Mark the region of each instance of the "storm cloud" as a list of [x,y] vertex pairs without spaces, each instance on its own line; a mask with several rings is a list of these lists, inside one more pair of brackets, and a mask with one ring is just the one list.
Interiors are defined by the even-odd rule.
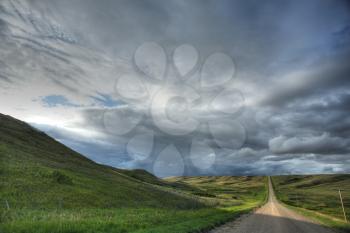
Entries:
[[349,143],[345,140],[341,138],[337,137],[330,137],[329,134],[324,133],[319,136],[308,136],[297,138],[299,137],[288,138],[281,136],[273,138],[269,141],[269,148],[272,153],[280,154],[281,153],[317,153],[321,154],[336,153],[349,153]]
[[149,0],[144,1],[80,0],[73,1],[5,0],[0,3],[0,111],[28,122],[65,144],[100,163],[127,168],[143,168],[160,176],[210,174],[279,174],[334,173],[350,171],[350,110],[350,6],[348,1],[253,1],[171,1]]

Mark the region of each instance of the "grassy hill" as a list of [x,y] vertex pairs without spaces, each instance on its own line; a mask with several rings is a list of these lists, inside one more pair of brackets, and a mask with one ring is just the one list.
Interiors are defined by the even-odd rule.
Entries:
[[[205,191],[203,188],[180,181],[172,181],[162,180],[143,170],[123,170],[97,164],[25,123],[0,113],[0,232],[46,233],[111,232],[193,232],[202,230],[233,218],[257,206],[263,199],[264,192],[261,188],[261,194],[257,194],[255,199],[241,202],[229,207],[225,207],[220,204],[221,197],[213,197],[209,200],[201,195]],[[260,186],[264,188],[264,180],[254,180],[250,182],[260,182]]]
[[222,206],[238,206],[244,203],[261,203],[267,195],[266,191],[267,189],[267,181],[266,177],[256,177],[242,176],[238,177],[230,176],[199,176],[195,177],[174,177],[166,179],[167,181],[186,184],[190,187],[194,187],[197,189],[192,189],[191,192],[193,195],[197,195],[202,197],[209,201],[213,201]]
[[296,207],[296,210],[300,211],[305,214],[315,218],[328,225],[338,228],[350,231],[350,227],[349,224],[344,224],[343,219],[343,214],[338,191],[340,188],[342,191],[342,195],[347,215],[347,219],[350,220],[350,175],[342,175],[313,175],[303,176],[299,175],[289,176],[277,176],[272,178],[277,197],[285,204]]
[[66,147],[39,131],[22,122],[0,114],[0,124],[1,186],[1,197],[3,204],[6,200],[12,208],[38,208],[42,209],[69,208],[98,207],[104,208],[121,207],[136,207],[141,205],[150,207],[191,208],[201,205],[192,199],[166,192],[138,180],[144,176],[155,183],[159,182],[157,178],[145,171],[140,176],[140,171],[125,171],[97,164],[90,160]]

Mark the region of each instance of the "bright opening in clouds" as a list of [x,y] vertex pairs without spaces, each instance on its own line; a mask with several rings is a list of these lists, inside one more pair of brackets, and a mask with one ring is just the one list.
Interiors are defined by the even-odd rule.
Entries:
[[123,168],[143,168],[159,176],[211,174],[278,174],[301,173],[335,173],[350,172],[350,8],[348,1],[276,1],[171,1],[149,0],[145,1],[83,0],[72,1],[16,0],[0,1],[0,112],[21,119],[46,132],[57,140],[82,153],[97,162]]

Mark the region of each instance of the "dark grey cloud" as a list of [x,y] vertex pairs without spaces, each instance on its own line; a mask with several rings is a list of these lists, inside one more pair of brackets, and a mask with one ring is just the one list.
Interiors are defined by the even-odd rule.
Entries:
[[[0,102],[2,111],[28,121],[35,120],[37,126],[62,142],[101,163],[130,168],[140,167],[148,170],[164,172],[158,165],[170,161],[166,156],[162,159],[160,155],[170,144],[180,152],[185,175],[204,174],[268,174],[349,172],[350,102],[350,69],[348,63],[350,56],[350,7],[348,1],[254,1],[173,1],[149,0],[145,1],[79,0],[73,1],[7,0],[0,2]],[[186,135],[171,135],[155,124],[148,102],[125,100],[116,89],[116,79],[138,69],[133,63],[133,56],[138,46],[147,41],[155,41],[165,49],[167,62],[173,62],[172,55],[176,47],[183,44],[191,44],[199,51],[199,58],[196,68],[201,68],[206,58],[214,52],[222,52],[232,57],[236,68],[235,79],[224,87],[229,93],[237,89],[244,97],[246,106],[232,117],[223,113],[207,111],[203,106],[221,93],[220,87],[207,92],[199,88],[200,72],[193,71],[186,84],[196,89],[204,104],[193,110],[192,115],[201,123],[197,130]],[[154,143],[149,157],[138,160],[136,155],[127,154],[129,142],[137,135],[144,135],[152,132]],[[198,140],[203,152],[210,147],[216,154],[212,167],[198,167],[199,162],[190,157],[192,139]],[[48,110],[40,100],[48,96],[63,96],[72,106],[57,106]],[[245,131],[243,144],[238,148],[232,146],[234,136],[238,135],[240,127],[231,127],[238,122]],[[112,116],[121,111],[127,118],[121,125]],[[220,108],[228,108],[230,103],[224,102]],[[146,146],[141,142],[135,142],[136,146]],[[170,91],[182,91],[180,86]],[[215,83],[216,77],[206,83]],[[218,124],[210,128],[209,122]],[[176,127],[167,129],[174,133]],[[109,102],[101,101],[101,96]],[[211,130],[216,130],[214,137]]]
[[309,96],[315,95],[346,87],[350,85],[349,76],[350,72],[350,68],[347,61],[350,59],[350,50],[346,53],[330,57],[304,70],[303,69],[288,73],[285,79],[278,80],[276,85],[271,85],[267,90],[270,94],[267,95],[259,101],[261,105],[274,106],[279,106],[290,103],[297,99],[303,99]]
[[287,153],[291,154],[292,153],[296,154],[301,153],[319,153],[323,154],[336,153],[349,153],[349,149],[350,143],[345,139],[337,137],[332,137],[326,133],[321,134],[323,135],[315,136],[311,136],[287,138],[283,136],[275,137],[277,138],[272,138],[269,142],[269,148],[272,153],[279,154]]

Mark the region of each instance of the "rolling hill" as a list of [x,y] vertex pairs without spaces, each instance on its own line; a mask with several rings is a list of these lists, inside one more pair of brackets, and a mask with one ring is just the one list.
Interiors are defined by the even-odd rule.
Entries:
[[[188,182],[189,177],[176,180],[166,180],[160,179],[143,170],[123,170],[95,163],[36,129],[26,123],[0,113],[0,232],[50,233],[123,232],[196,232],[211,228],[222,222],[229,220],[249,211],[262,203],[266,195],[265,180],[259,177],[246,179],[232,176],[228,181],[237,185],[224,189],[226,183],[221,183],[222,178],[218,177],[216,181],[199,177],[197,182]],[[198,179],[193,177],[191,181]]]
[[53,208],[62,207],[66,208],[101,207],[105,208],[139,206],[170,208],[191,208],[202,205],[192,199],[170,193],[141,180],[147,177],[148,181],[157,184],[162,184],[160,180],[145,171],[127,171],[97,164],[63,145],[27,124],[5,115],[0,115],[0,141],[1,169],[1,194],[2,203],[6,202],[12,208]]

